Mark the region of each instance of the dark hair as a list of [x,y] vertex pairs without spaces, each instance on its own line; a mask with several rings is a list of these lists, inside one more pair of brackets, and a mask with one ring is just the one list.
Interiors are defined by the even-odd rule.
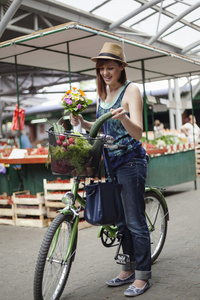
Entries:
[[[107,96],[106,84],[105,83],[101,75],[100,74],[100,70],[99,72],[100,67],[104,65],[104,64],[110,60],[106,59],[98,59],[96,63],[96,67],[97,83],[97,90],[99,97],[103,100],[105,100]],[[124,67],[121,73],[121,75],[119,79],[119,82],[123,85],[125,85],[127,78],[126,72]],[[124,64],[116,60],[112,60],[115,61],[120,67]]]

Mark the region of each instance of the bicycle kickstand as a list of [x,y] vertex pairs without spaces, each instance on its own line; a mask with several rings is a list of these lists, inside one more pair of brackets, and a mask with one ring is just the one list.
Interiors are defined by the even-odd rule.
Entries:
[[116,261],[117,259],[117,264],[121,264],[124,265],[128,262],[130,262],[130,258],[129,255],[125,254],[123,254],[119,253],[122,243],[122,238],[123,238],[122,234],[118,233],[117,234],[117,238],[119,242],[117,249],[116,254],[114,258]]

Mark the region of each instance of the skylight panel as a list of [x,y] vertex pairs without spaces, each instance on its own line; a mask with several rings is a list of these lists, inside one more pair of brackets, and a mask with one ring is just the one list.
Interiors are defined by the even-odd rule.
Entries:
[[181,3],[176,3],[178,4],[175,4],[167,8],[167,12],[168,11],[176,15],[180,15],[180,14],[185,11],[190,7],[187,5],[185,5]]
[[57,0],[57,2],[59,2],[63,4],[69,5],[77,9],[79,9],[89,12],[95,8],[97,6],[105,2],[105,0],[85,0],[87,1],[81,0]]
[[141,22],[142,19],[146,18],[152,14],[156,13],[155,12],[155,10],[149,8],[133,17],[134,18],[131,18],[122,24],[126,26],[131,26],[135,24],[136,23]]
[[188,21],[189,22],[194,22],[192,21],[196,20],[200,18],[200,7],[196,9],[190,13],[185,16],[184,19]]
[[163,38],[168,42],[173,43],[173,44],[181,47],[184,48],[193,43],[199,40],[199,31],[193,29],[189,27],[184,26],[184,27],[173,33]]
[[198,26],[200,26],[200,19],[194,22],[192,23]]
[[105,18],[114,22],[124,17],[130,13],[130,12],[135,10],[139,7],[141,6],[138,2],[131,0],[112,0],[96,10],[93,11],[94,14],[99,16],[100,17]]
[[[164,8],[172,4],[174,4],[174,0],[163,0],[162,5],[163,9]],[[161,3],[157,3],[157,6],[161,6]]]
[[[133,29],[152,35],[156,34],[158,22],[159,18],[158,20],[159,14],[157,13],[151,16],[147,19],[143,21],[136,24],[137,25],[132,26]],[[158,29],[158,31],[162,29],[165,25],[166,26],[171,20],[172,19],[166,16],[162,15],[160,21]]]
[[168,35],[179,29],[183,27],[183,24],[179,22],[176,22],[174,25],[170,26],[170,28],[163,33],[162,38],[163,38]]

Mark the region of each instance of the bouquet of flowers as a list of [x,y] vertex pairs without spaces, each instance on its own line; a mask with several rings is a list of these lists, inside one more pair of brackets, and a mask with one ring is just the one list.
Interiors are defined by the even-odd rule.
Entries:
[[77,115],[82,111],[87,108],[88,105],[92,103],[92,100],[88,99],[85,98],[85,93],[80,89],[75,88],[77,87],[72,87],[72,89],[67,91],[62,98],[62,105],[65,109],[64,113],[69,112],[70,112],[74,115]]

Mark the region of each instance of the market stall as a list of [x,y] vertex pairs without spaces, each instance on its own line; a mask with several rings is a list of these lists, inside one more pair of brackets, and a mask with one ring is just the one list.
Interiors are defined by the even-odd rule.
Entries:
[[[86,76],[91,76],[95,77],[95,64],[89,59],[99,52],[101,45],[106,42],[115,42],[122,43],[126,54],[126,59],[128,64],[127,71],[127,75],[130,80],[137,83],[143,83],[144,87],[146,81],[168,80],[172,78],[179,78],[183,76],[190,76],[193,74],[199,74],[200,67],[200,62],[182,56],[177,54],[132,40],[103,30],[80,24],[74,22],[70,22],[25,36],[8,41],[0,44],[0,60],[6,63],[15,64],[17,70],[17,65],[23,65],[53,70],[68,71],[69,73],[79,73]],[[44,178],[52,175],[50,170],[47,170],[44,163],[35,162],[27,165],[21,162],[25,174],[24,185],[31,187],[35,192],[42,187],[36,187],[34,182],[39,182],[40,178]],[[157,175],[157,169],[163,160],[169,160],[170,156],[161,155],[159,158],[154,157],[150,160],[149,167],[149,171],[151,174],[151,183],[154,184],[153,176],[151,172],[151,168],[155,170],[154,179]],[[146,134],[148,133],[147,110],[145,88],[143,93],[144,103],[144,121]],[[188,154],[186,151],[174,157],[181,157],[185,161]],[[193,157],[189,157],[186,165],[194,164],[192,174],[195,167]],[[20,108],[19,94],[17,96],[18,104],[18,108]],[[155,161],[162,161],[157,164],[157,167],[153,166]],[[162,186],[164,181],[166,187],[166,179],[160,183]],[[185,182],[182,175],[180,181]],[[177,181],[169,182],[170,185]],[[194,180],[192,175],[190,180]],[[161,153],[158,150],[157,154]]]
[[195,149],[188,150],[179,152],[170,153],[158,156],[150,156],[148,167],[148,174],[146,184],[147,185],[163,188],[183,183],[190,181],[194,181],[194,185],[195,189],[197,188],[196,181],[195,155]]
[[[47,155],[41,157],[26,157],[20,159],[0,158],[0,163],[7,165],[7,170],[6,174],[0,174],[1,183],[0,186],[0,194],[4,194],[2,193],[5,192],[9,195],[16,191],[21,190],[20,185],[21,183],[24,190],[29,190],[31,194],[35,194],[39,192],[44,192],[43,183],[43,179],[45,178],[48,180],[55,180],[58,176],[52,174],[51,169],[51,165],[46,166],[47,160]],[[17,165],[21,165],[20,171],[21,179],[13,171],[14,166],[19,166]],[[64,179],[67,177],[61,175],[59,177]]]
[[[190,181],[194,181],[194,185],[195,189],[197,188],[196,181],[196,154],[195,150],[197,145],[189,143],[187,139],[182,135],[180,131],[176,130],[163,130],[161,136],[154,138],[155,136],[153,132],[149,132],[149,136],[151,136],[151,140],[146,141],[145,133],[142,139],[144,148],[146,148],[147,153],[152,153],[149,157],[148,174],[146,184],[163,188],[183,183]],[[160,150],[164,150],[162,154],[158,154]]]

